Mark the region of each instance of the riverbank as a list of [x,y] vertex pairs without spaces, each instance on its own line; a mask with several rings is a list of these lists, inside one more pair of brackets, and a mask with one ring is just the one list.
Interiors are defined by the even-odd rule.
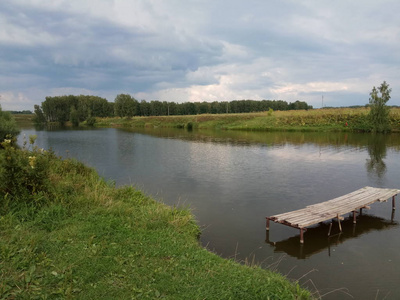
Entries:
[[[36,148],[32,151],[11,149],[7,144],[6,149],[0,151],[1,158],[0,175],[2,179],[1,185],[0,226],[1,235],[0,244],[0,298],[17,298],[21,299],[44,298],[117,299],[145,298],[144,299],[310,299],[310,293],[301,289],[297,283],[292,283],[282,276],[255,266],[242,265],[232,260],[223,259],[201,247],[198,241],[199,229],[189,209],[185,208],[170,207],[158,202],[132,187],[116,188],[111,182],[106,182],[93,170],[74,160],[61,160],[51,153]],[[16,171],[13,178],[7,178],[9,167]],[[10,182],[15,182],[10,189]]]
[[[257,113],[227,114],[213,114],[182,116],[135,117],[131,118],[98,118],[95,126],[104,127],[121,127],[142,128],[147,127],[186,128],[234,130],[261,131],[340,131],[347,132],[365,131],[368,127],[368,122],[367,117],[369,112],[369,108],[333,108],[329,109],[300,110],[290,111],[273,111]],[[392,108],[390,115],[391,124],[393,132],[400,132],[400,108]]]

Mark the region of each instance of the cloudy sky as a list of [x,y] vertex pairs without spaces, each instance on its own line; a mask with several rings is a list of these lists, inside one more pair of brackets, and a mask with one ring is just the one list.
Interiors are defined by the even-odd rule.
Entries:
[[334,1],[308,0],[228,1],[214,0],[0,0],[0,104],[4,110],[33,109],[33,104],[40,104],[46,96],[74,94],[87,94],[101,96],[112,102],[117,94],[128,93],[138,99],[182,102],[191,101],[222,101],[240,99],[278,99],[293,102],[297,100],[305,101],[317,108],[322,106],[322,95],[325,106],[363,105],[367,103],[371,89],[386,80],[392,88],[392,100],[387,104],[400,105],[400,0],[338,0]]

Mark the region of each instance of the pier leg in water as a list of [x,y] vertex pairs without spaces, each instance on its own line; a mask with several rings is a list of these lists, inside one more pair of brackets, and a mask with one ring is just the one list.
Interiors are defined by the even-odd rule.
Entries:
[[329,238],[331,232],[332,226],[333,223],[331,222],[329,226],[328,235]]
[[268,218],[266,218],[266,230],[269,231],[269,230],[270,224],[269,226],[270,219]]
[[304,232],[308,231],[307,230],[306,228],[300,228],[300,243],[303,244],[304,244]]
[[392,209],[395,210],[395,196],[393,196],[392,199]]
[[356,224],[356,213],[358,212],[354,211],[353,212],[353,224]]
[[338,214],[337,217],[339,226],[340,232],[342,232],[342,228],[340,220],[341,222],[340,218],[341,220],[341,218]]

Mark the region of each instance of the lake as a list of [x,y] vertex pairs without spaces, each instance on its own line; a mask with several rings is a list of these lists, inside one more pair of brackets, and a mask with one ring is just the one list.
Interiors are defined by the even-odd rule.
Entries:
[[132,184],[165,204],[190,206],[202,229],[201,242],[203,246],[221,256],[275,270],[319,293],[325,299],[400,299],[400,230],[398,213],[392,213],[391,201],[373,204],[357,220],[357,224],[353,226],[352,219],[343,221],[343,233],[339,233],[338,224],[334,223],[331,236],[327,238],[328,224],[317,225],[305,233],[305,245],[299,244],[299,230],[273,223],[268,237],[265,230],[265,217],[297,209],[334,198],[366,186],[390,188],[400,188],[400,135],[382,135],[339,133],[241,132],[231,131],[190,131],[174,129],[148,129],[128,130],[112,129],[38,131],[34,129],[23,129],[19,139],[20,144],[24,135],[37,134],[37,145],[42,148],[52,148],[58,155],[75,158],[97,169],[100,175],[121,185]]

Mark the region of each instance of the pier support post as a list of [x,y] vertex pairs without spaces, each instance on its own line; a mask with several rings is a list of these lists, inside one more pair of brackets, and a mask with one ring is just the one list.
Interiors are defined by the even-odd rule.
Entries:
[[266,230],[269,231],[270,225],[269,224],[270,220],[267,216],[266,221]]
[[270,243],[269,234],[270,233],[268,229],[266,232],[266,238],[265,242],[268,243]]
[[307,228],[299,228],[300,230],[300,243],[303,244],[304,244],[304,234],[307,230]]
[[303,244],[304,244],[304,229],[302,228],[300,228],[300,243]]
[[393,196],[392,199],[392,209],[395,210],[395,196]]
[[333,223],[331,222],[329,226],[328,234],[328,238],[330,236]]
[[340,232],[342,232],[342,228],[341,224],[340,220],[341,222],[341,218],[338,214],[337,217],[339,226]]
[[358,212],[354,211],[353,212],[353,224],[356,224],[356,213]]

